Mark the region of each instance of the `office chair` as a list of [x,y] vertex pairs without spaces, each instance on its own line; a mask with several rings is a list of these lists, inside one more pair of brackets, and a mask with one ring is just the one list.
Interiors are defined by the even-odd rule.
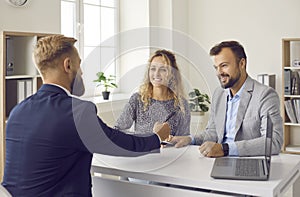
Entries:
[[0,196],[3,197],[12,197],[12,195],[7,191],[5,187],[3,187],[0,183]]

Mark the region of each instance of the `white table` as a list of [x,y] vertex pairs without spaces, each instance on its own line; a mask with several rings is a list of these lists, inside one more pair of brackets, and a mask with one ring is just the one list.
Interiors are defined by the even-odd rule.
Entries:
[[[171,197],[200,196],[212,196],[229,195],[231,196],[236,194],[258,196],[281,196],[288,190],[290,186],[294,184],[294,196],[300,196],[300,183],[299,179],[300,175],[300,156],[294,155],[283,154],[272,156],[271,165],[271,173],[268,181],[247,181],[214,179],[209,176],[214,162],[214,158],[201,157],[198,151],[198,146],[190,146],[178,149],[171,147],[162,149],[160,154],[151,154],[134,158],[116,157],[95,154],[92,163],[92,173],[98,173],[126,177],[131,177],[139,179],[152,181],[167,184],[177,185],[181,188],[147,184],[143,184],[127,181],[97,177],[93,177],[93,187],[95,192],[95,196],[110,196],[117,197],[152,196],[169,194]],[[206,193],[209,191],[215,191],[212,193]]]

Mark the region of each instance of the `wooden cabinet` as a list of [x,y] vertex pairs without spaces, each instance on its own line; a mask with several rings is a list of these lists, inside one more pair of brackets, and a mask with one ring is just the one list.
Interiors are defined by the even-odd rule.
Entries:
[[283,86],[282,93],[282,101],[284,128],[284,140],[283,151],[289,153],[293,153],[300,154],[300,100],[300,82],[299,78],[300,74],[300,65],[297,63],[300,63],[300,38],[287,38],[282,40],[282,82]]
[[0,63],[1,67],[0,72],[0,90],[1,94],[0,103],[0,138],[1,142],[0,149],[0,179],[2,179],[3,173],[5,154],[5,128],[7,119],[13,107],[23,100],[25,98],[36,92],[41,85],[42,84],[42,80],[34,64],[32,57],[33,48],[39,38],[46,36],[51,34],[38,33],[20,32],[16,32],[2,31],[0,37]]

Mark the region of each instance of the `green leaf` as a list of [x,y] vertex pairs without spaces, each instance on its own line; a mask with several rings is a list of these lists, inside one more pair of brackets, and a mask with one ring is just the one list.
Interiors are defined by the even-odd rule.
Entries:
[[190,98],[189,99],[189,106],[191,111],[200,111],[207,112],[209,109],[210,99],[208,95],[204,93],[201,93],[199,89],[195,88],[194,87],[193,91],[189,92],[189,94],[188,94]]
[[195,94],[198,96],[202,95],[201,94],[201,93],[198,89],[194,89]]
[[104,72],[98,72],[97,74],[96,72],[97,79],[93,80],[93,82],[98,82],[97,86],[98,86],[102,85],[105,89],[105,91],[109,91],[108,90],[109,87],[113,88],[117,88],[118,86],[116,85],[118,84],[111,82],[115,80],[115,76],[113,75],[105,76]]

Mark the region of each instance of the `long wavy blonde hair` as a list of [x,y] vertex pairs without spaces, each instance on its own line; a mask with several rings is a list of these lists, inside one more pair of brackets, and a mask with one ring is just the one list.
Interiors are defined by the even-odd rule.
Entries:
[[161,49],[163,50],[157,50],[151,58],[149,59],[147,68],[147,72],[145,73],[144,80],[141,86],[140,87],[139,92],[141,96],[141,101],[143,102],[144,106],[144,110],[148,110],[147,109],[150,104],[150,100],[153,96],[153,86],[151,82],[150,83],[149,72],[151,63],[155,57],[163,57],[163,58],[165,62],[168,66],[169,73],[171,73],[168,83],[168,97],[174,99],[174,108],[179,107],[182,112],[184,112],[185,111],[184,100],[186,98],[182,82],[181,74],[177,64],[176,61],[175,55],[171,52],[167,50]]

